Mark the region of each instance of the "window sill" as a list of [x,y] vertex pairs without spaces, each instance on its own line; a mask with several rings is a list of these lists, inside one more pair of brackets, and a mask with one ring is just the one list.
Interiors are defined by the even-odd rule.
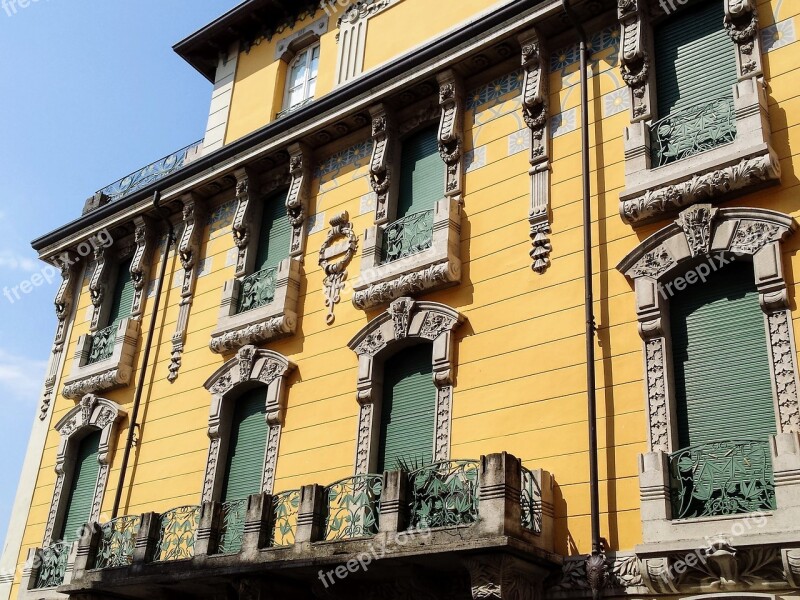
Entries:
[[238,313],[241,282],[238,278],[225,282],[217,328],[211,334],[210,348],[214,353],[223,354],[233,352],[246,345],[258,345],[268,341],[291,335],[295,332],[297,323],[297,306],[301,274],[299,261],[287,257],[279,264],[274,298],[269,304],[249,311]]
[[365,310],[387,303],[404,296],[412,296],[458,284],[461,279],[460,245],[461,241],[461,207],[455,199],[445,198],[438,201],[434,210],[432,246],[421,252],[384,264],[380,263],[383,252],[383,229],[379,226],[373,226],[366,231],[362,254],[361,273],[354,285],[353,303],[357,308]]
[[78,399],[89,393],[101,392],[129,385],[133,369],[134,354],[136,350],[140,334],[140,321],[130,318],[119,321],[112,354],[109,358],[90,364],[89,359],[92,343],[92,334],[85,334],[79,338],[71,372],[64,385],[63,394],[66,398]]
[[780,167],[776,154],[771,148],[766,95],[763,83],[757,77],[737,83],[734,89],[734,108],[737,136],[733,142],[659,168],[650,168],[650,137],[649,124],[645,122],[634,123],[625,130],[625,156],[626,186],[620,195],[620,214],[625,221],[635,225],[645,224],[674,214],[686,207],[699,202],[720,202],[736,192],[755,188],[779,181]]

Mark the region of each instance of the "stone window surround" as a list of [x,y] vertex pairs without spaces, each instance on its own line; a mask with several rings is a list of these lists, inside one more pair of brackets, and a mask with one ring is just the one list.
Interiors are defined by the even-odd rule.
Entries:
[[[458,284],[461,280],[461,263],[460,254],[464,167],[463,136],[464,88],[461,78],[451,69],[438,74],[439,98],[438,107],[424,105],[414,108],[398,118],[389,108],[382,104],[371,107],[373,149],[369,171],[370,184],[377,197],[374,225],[365,231],[360,274],[354,283],[353,305],[360,309],[365,310],[390,302],[407,294],[415,294]],[[385,264],[381,262],[384,226],[395,220],[399,191],[400,151],[401,139],[418,130],[433,123],[439,119],[438,133],[439,151],[446,168],[445,191],[434,209],[433,239],[431,249]]]
[[698,539],[730,531],[731,519],[742,519],[742,514],[724,518],[671,520],[669,454],[678,450],[669,327],[668,302],[662,298],[661,286],[697,264],[721,253],[733,253],[737,259],[751,260],[764,314],[766,334],[770,351],[770,368],[778,429],[771,443],[778,509],[768,515],[767,525],[753,534],[737,537],[737,545],[746,545],[768,534],[776,536],[796,529],[800,514],[800,410],[798,405],[796,351],[787,287],[783,275],[781,244],[797,227],[792,217],[771,210],[751,208],[715,208],[710,204],[699,204],[682,211],[678,219],[646,239],[621,261],[617,268],[635,283],[638,328],[643,341],[648,428],[648,451],[639,458],[641,506],[644,545],[637,548],[637,553],[656,553],[683,547],[694,548]]
[[271,350],[260,350],[250,344],[241,348],[235,357],[229,360],[208,379],[203,386],[212,394],[208,430],[210,441],[202,494],[202,502],[220,501],[230,434],[233,404],[242,393],[259,386],[267,386],[266,414],[269,430],[263,468],[261,492],[269,494],[273,492],[280,439],[285,416],[287,399],[286,384],[287,377],[297,367],[285,357]]
[[[134,218],[135,233],[133,241],[124,240],[108,248],[99,246],[94,253],[94,267],[90,278],[89,287],[93,310],[90,332],[79,337],[70,375],[64,382],[63,396],[77,400],[87,394],[102,392],[129,385],[134,367],[134,356],[141,332],[141,322],[147,298],[147,292],[151,271],[151,260],[156,243],[154,222],[148,217],[143,216]],[[134,286],[134,296],[131,315],[118,323],[113,352],[110,358],[92,364],[88,363],[94,334],[104,329],[113,300],[114,290],[109,283],[117,280],[119,264],[132,256],[130,271]]]
[[380,429],[383,375],[383,365],[386,359],[400,350],[417,343],[431,342],[433,346],[433,378],[437,391],[436,421],[433,444],[435,461],[449,460],[453,389],[455,365],[455,344],[454,331],[466,320],[461,314],[446,305],[403,297],[392,302],[388,310],[375,317],[349,342],[348,346],[358,357],[357,400],[360,406],[355,463],[355,475],[374,472],[377,466]]
[[[779,181],[781,175],[779,162],[770,142],[770,130],[766,92],[761,61],[761,49],[755,0],[715,0],[725,2],[725,28],[736,49],[738,80],[733,89],[734,109],[737,132],[736,141],[656,169],[651,167],[649,123],[657,118],[653,108],[656,104],[655,76],[653,66],[653,23],[659,20],[651,17],[645,0],[619,0],[618,17],[621,28],[621,71],[631,97],[631,122],[624,135],[626,185],[620,196],[620,213],[623,219],[635,225],[651,222],[697,202],[709,201],[718,202],[728,193]],[[652,14],[664,13],[660,9]]]
[[[233,352],[246,345],[258,344],[294,334],[297,326],[297,308],[301,274],[301,264],[306,244],[308,220],[307,216],[311,181],[311,151],[300,142],[289,146],[289,172],[282,170],[274,172],[263,178],[263,184],[259,183],[259,176],[247,168],[235,171],[237,206],[232,227],[233,240],[237,254],[234,278],[224,283],[217,328],[211,334],[210,349],[221,354]],[[284,187],[288,189],[286,201],[287,213],[292,230],[289,256],[279,264],[276,279],[276,289],[273,301],[265,306],[241,313],[237,313],[242,280],[254,272],[263,206],[263,200]]]

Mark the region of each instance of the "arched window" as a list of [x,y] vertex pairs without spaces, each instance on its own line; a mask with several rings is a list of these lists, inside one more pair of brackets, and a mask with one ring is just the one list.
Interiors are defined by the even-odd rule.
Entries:
[[93,430],[78,443],[74,458],[72,479],[66,501],[66,510],[60,534],[57,538],[66,542],[71,542],[79,539],[84,525],[90,521],[100,465],[98,455],[101,438],[101,430]]
[[264,461],[269,427],[267,421],[266,405],[267,387],[262,386],[245,393],[235,400],[230,429],[225,476],[221,498],[222,502],[245,499],[261,492]]
[[437,389],[433,382],[432,344],[420,344],[405,349],[390,357],[384,364],[384,377],[378,462],[378,472],[397,469],[401,467],[431,463],[434,452],[434,436],[436,416]]

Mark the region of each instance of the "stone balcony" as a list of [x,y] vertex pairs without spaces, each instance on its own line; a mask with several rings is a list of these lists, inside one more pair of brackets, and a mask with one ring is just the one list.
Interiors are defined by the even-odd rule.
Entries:
[[527,470],[514,456],[504,453],[485,456],[476,461],[450,461],[435,463],[411,472],[393,471],[378,475],[358,475],[327,486],[313,485],[273,495],[262,494],[231,503],[209,503],[119,519],[103,525],[93,523],[69,552],[69,561],[51,561],[64,567],[61,586],[51,572],[41,573],[39,566],[48,549],[32,552],[20,598],[176,598],[269,597],[312,598],[321,594],[352,598],[386,598],[413,595],[415,589],[426,589],[435,597],[472,598],[476,589],[496,589],[523,584],[541,591],[545,578],[560,567],[561,558],[553,552],[553,482],[548,472]]

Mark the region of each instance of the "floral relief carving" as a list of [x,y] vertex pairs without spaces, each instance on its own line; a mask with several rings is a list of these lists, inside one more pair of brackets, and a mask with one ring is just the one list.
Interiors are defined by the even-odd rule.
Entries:
[[459,76],[453,71],[446,71],[436,76],[439,83],[439,102],[441,110],[441,114],[438,137],[439,152],[446,165],[446,174],[445,195],[461,200],[463,185],[463,118],[464,96],[463,85]]
[[737,52],[737,63],[740,79],[755,76],[762,74],[761,55],[761,45],[759,32],[757,7],[754,0],[725,0],[725,16],[724,23],[725,29],[732,41],[736,44]]
[[375,223],[380,224],[385,223],[389,218],[389,207],[391,202],[390,193],[393,183],[391,162],[393,158],[392,146],[395,134],[392,115],[384,105],[378,105],[369,109],[372,117],[372,136],[373,142],[372,153],[369,170],[369,178],[370,184],[377,197],[375,213]]
[[710,252],[713,230],[713,221],[719,211],[708,204],[700,204],[691,207],[682,212],[679,217],[677,222],[682,227],[688,244],[693,257],[704,255]]
[[305,245],[308,206],[312,174],[311,169],[311,152],[306,146],[300,143],[289,145],[291,182],[286,201],[287,215],[292,228],[292,237],[290,245],[290,256],[296,257],[302,255]]
[[367,336],[359,345],[356,349],[356,354],[373,356],[383,348],[386,344],[383,335],[381,331],[378,331]]
[[145,289],[150,269],[150,258],[152,250],[153,227],[145,217],[138,217],[134,220],[135,226],[135,248],[130,268],[131,277],[134,287],[134,297],[131,314],[133,318],[140,318],[143,308],[143,301],[146,295]]
[[790,317],[788,311],[782,310],[768,314],[768,329],[769,339],[775,383],[777,387],[778,403],[781,431],[786,432],[800,431],[800,407],[798,401],[795,358],[793,353],[789,328],[790,324]]
[[669,451],[668,413],[664,358],[664,339],[659,337],[647,341],[645,350],[646,356],[646,371],[648,406],[650,429],[650,443],[651,451]]
[[441,314],[430,313],[426,316],[420,331],[420,337],[433,341],[443,333],[452,329],[454,325],[454,320]]
[[618,4],[618,18],[621,29],[621,41],[620,64],[622,78],[630,90],[633,121],[640,121],[650,117],[649,96],[650,58],[646,49],[646,42],[645,33],[647,26],[647,15],[644,3],[639,0],[627,0]]
[[645,255],[633,269],[633,275],[636,277],[644,276],[656,279],[676,262],[665,247],[660,247],[655,250]]
[[296,315],[290,314],[280,315],[260,323],[255,323],[244,328],[229,332],[221,336],[213,338],[210,344],[212,351],[219,354],[224,354],[248,344],[261,344],[273,338],[291,333],[296,328]]
[[414,305],[414,301],[410,298],[401,298],[391,303],[389,310],[391,314],[394,326],[395,338],[399,340],[407,337],[410,324],[411,314]]
[[269,430],[264,471],[262,479],[262,493],[271,494],[274,490],[275,475],[281,432],[282,429],[280,424],[270,426]]
[[769,243],[780,238],[780,231],[778,227],[772,224],[758,221],[744,221],[739,223],[736,232],[730,245],[730,250],[736,253],[753,254]]
[[421,292],[447,282],[454,282],[460,279],[460,264],[443,263],[430,266],[423,270],[414,272],[392,280],[378,284],[369,286],[366,290],[353,294],[353,304],[358,308],[363,310],[389,302],[404,295]]
[[253,201],[251,193],[255,191],[256,184],[252,180],[251,174],[246,168],[235,171],[236,182],[236,195],[237,205],[234,215],[232,226],[232,233],[235,245],[238,250],[238,255],[236,265],[236,276],[241,277],[245,275],[247,268],[247,254],[251,239],[251,233],[254,226],[253,219]]
[[369,472],[370,468],[369,460],[370,454],[370,446],[373,416],[373,403],[366,403],[361,405],[360,411],[357,441],[356,468],[356,474],[365,474]]
[[452,411],[452,385],[448,384],[438,389],[437,397],[436,418],[436,432],[434,456],[434,460],[439,461],[448,460],[450,456],[450,427]]

